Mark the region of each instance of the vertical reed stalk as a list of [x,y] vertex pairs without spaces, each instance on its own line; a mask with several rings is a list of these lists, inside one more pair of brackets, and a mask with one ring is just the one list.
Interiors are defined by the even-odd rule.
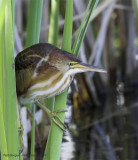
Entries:
[[[50,27],[49,32],[48,43],[52,44],[56,46],[57,46],[58,42],[58,29],[59,13],[59,0],[52,0],[51,3],[51,7],[50,22]],[[50,109],[52,111],[53,111],[54,101],[55,97],[51,97],[53,98],[49,98],[45,100],[46,107]]]
[[14,58],[14,48],[13,27],[13,13],[14,7],[12,4],[15,2],[11,0],[7,1],[4,1],[4,0],[0,2],[1,8],[0,13],[2,13],[0,20],[0,41],[1,39],[0,46],[0,52],[1,50],[0,59],[0,87],[0,113],[1,116],[0,121],[0,127],[1,129],[0,134],[1,154],[2,158],[7,159],[12,159],[16,156],[18,159],[19,157],[19,146],[18,135],[17,114],[17,109],[15,83],[15,79]]
[[[0,119],[0,142],[1,158],[3,159],[5,159],[3,158],[8,159],[8,157],[3,156],[8,154],[7,148],[6,133],[4,121],[5,116],[4,118],[4,92],[3,83],[4,83],[3,79],[4,81],[3,77],[4,65],[3,67],[4,63],[3,60],[4,52],[5,48],[4,50],[4,42],[5,38],[4,31],[5,31],[3,23],[4,23],[4,14],[3,15],[1,14],[2,10],[0,10],[0,13],[3,17],[3,18],[1,17],[2,20],[0,21],[1,25],[0,26],[1,26],[0,31],[0,52],[1,50],[0,57],[0,116],[1,114]],[[6,5],[3,10],[5,11],[5,9]]]
[[[26,47],[28,47],[39,42],[40,31],[41,21],[42,12],[43,0],[30,0],[29,11],[27,27],[27,32],[26,43]],[[30,159],[33,160],[35,159],[34,155],[35,151],[35,144],[34,146],[35,142],[35,108],[34,104],[32,108],[33,110],[33,117],[32,128],[31,145],[31,152]]]
[[[59,15],[59,0],[52,0],[51,3],[51,7],[50,22],[49,37],[48,42],[56,46],[57,46],[58,42],[58,27],[59,17],[58,19]],[[48,139],[45,151],[44,159],[50,159],[51,155],[50,157],[51,143],[51,131],[52,125],[49,132],[49,134]],[[45,100],[46,107],[50,109],[52,112],[53,110],[53,109],[55,97],[51,98]]]
[[27,28],[26,46],[27,47],[28,47],[39,42],[40,30],[41,21],[42,11],[43,0],[30,0],[29,11],[28,19]]
[[100,0],[93,0],[95,1],[90,0],[86,9],[83,19],[81,24],[76,38],[72,49],[72,53],[76,55],[77,57],[79,54],[79,53],[84,37],[89,23],[93,12],[99,1]]
[[[47,145],[48,145],[46,149],[44,159],[49,160],[56,160],[60,159],[60,154],[61,146],[63,131],[53,122],[52,122],[50,130],[50,134],[48,138],[48,142]],[[72,24],[73,6],[73,0],[67,0],[66,3],[66,10],[65,21],[63,37],[62,49],[67,50],[65,51],[70,51],[71,49],[72,31]],[[67,91],[63,92],[65,93],[60,94],[60,95],[55,97],[55,106],[54,111],[61,110],[65,110],[66,106],[66,103]],[[64,123],[64,121],[65,113],[61,113],[63,114],[58,114],[58,115]]]

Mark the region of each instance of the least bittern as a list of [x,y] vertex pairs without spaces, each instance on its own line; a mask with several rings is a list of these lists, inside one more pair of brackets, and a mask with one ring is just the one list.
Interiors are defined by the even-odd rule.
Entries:
[[38,100],[44,98],[48,98],[59,94],[69,87],[69,86],[72,81],[75,74],[78,73],[90,71],[101,72],[106,72],[105,70],[93,67],[88,64],[82,62],[79,58],[68,52],[62,50],[50,44],[46,43],[41,43],[43,44],[37,44],[30,47],[24,50],[17,55],[15,59],[16,79],[16,86],[18,99],[21,104],[31,103],[32,102],[36,103],[43,109],[47,112],[49,117],[57,124],[57,122],[53,116],[54,114],[51,117],[50,110],[46,109],[46,107],[39,103]]

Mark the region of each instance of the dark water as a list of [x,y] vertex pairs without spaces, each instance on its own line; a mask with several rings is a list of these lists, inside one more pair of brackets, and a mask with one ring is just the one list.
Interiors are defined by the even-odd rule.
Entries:
[[[81,119],[75,120],[71,115],[73,108],[69,106],[69,111],[66,117],[66,121],[69,125],[69,129],[64,135],[64,140],[62,144],[61,156],[61,160],[138,160],[138,89],[137,85],[131,86],[125,86],[122,82],[118,82],[115,87],[109,88],[109,89],[106,97],[102,105],[99,107],[88,109],[88,112],[83,110],[80,114]],[[85,111],[88,114],[84,114]],[[86,108],[87,111],[87,105]]]

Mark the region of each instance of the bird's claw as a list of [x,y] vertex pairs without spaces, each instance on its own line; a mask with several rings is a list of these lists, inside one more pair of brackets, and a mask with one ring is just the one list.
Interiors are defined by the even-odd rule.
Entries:
[[53,111],[51,111],[45,106],[38,101],[34,102],[37,104],[35,105],[38,105],[41,109],[45,111],[50,119],[58,126],[61,130],[66,131],[64,128],[68,128],[67,127],[57,114],[58,113],[67,112],[67,110],[60,110],[52,112]]
[[[60,129],[62,129],[63,131],[66,131],[66,129],[65,128],[67,128],[67,126],[65,125],[63,121],[60,119],[60,117],[57,115],[57,113],[67,112],[67,110],[58,110],[58,111],[51,112],[50,115],[48,114],[49,117]],[[63,125],[64,126],[64,128],[61,125]],[[60,122],[58,123],[58,122]],[[60,124],[62,124],[60,125]],[[60,123],[60,124],[59,124]]]

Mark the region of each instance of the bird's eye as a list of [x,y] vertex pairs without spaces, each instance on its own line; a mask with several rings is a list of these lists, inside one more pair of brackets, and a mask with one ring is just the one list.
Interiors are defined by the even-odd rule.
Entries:
[[69,66],[73,66],[72,62],[69,62]]

